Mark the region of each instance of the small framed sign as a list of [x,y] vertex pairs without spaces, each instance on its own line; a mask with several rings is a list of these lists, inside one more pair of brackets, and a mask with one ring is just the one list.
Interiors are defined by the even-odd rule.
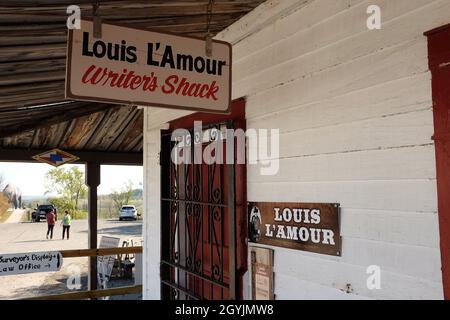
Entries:
[[253,202],[248,204],[249,212],[249,233],[251,242],[317,253],[337,256],[341,256],[341,244],[339,208],[339,204],[329,203],[284,203],[262,202]]
[[251,258],[252,284],[252,300],[274,300],[273,265],[273,250],[271,249],[250,246]]
[[34,156],[32,158],[37,161],[40,162],[49,164],[55,167],[58,167],[62,165],[74,162],[80,159],[80,158],[74,155],[59,149],[53,149]]

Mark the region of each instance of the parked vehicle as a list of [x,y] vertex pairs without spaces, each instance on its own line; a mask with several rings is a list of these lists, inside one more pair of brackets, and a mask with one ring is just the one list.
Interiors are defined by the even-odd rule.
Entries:
[[42,220],[46,220],[46,214],[53,210],[55,214],[55,220],[57,220],[57,211],[56,207],[50,204],[46,205],[39,205],[32,214],[32,221],[36,222],[40,222]]
[[138,214],[136,207],[133,205],[125,205],[120,209],[119,216],[119,220],[122,221],[128,219],[133,220],[137,220]]

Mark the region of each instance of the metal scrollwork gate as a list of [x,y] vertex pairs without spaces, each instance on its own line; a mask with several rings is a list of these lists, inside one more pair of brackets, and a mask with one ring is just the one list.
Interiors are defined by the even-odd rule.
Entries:
[[[209,143],[221,135],[225,129],[233,127],[233,122],[229,120],[221,123],[205,126],[200,134],[193,129],[180,141],[172,141],[170,132],[163,132],[161,138],[161,234],[161,295],[163,299],[185,300],[190,299],[236,299],[236,237],[235,168],[233,164],[204,163],[194,164],[194,153],[199,151],[194,146],[200,143],[202,154]],[[191,154],[191,163],[176,164],[171,159],[171,151],[178,152],[177,147]]]

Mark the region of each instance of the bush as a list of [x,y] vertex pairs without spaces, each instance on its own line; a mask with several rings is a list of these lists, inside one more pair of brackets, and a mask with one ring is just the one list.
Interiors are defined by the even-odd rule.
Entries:
[[[87,219],[88,215],[89,214],[85,211],[78,210],[71,213],[71,215],[72,219],[76,220],[80,220]],[[64,214],[64,213],[62,213],[61,220]]]

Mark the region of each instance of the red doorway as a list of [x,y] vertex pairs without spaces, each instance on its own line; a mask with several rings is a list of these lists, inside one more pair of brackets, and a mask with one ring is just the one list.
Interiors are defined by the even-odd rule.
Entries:
[[445,299],[450,299],[450,25],[449,25],[424,33],[428,37],[429,57],[429,66],[432,73],[433,106],[434,122],[434,134],[433,138],[435,142],[437,179],[438,202],[440,237],[440,241],[444,295]]
[[[209,136],[211,131],[221,132],[225,129],[246,129],[245,116],[245,99],[240,99],[233,102],[230,115],[224,115],[197,113],[172,121],[169,129],[161,133],[161,295],[162,299],[206,299],[211,300],[222,299],[242,299],[243,276],[247,269],[247,252],[246,239],[247,235],[246,202],[246,164],[174,164],[171,160],[171,152],[176,143],[172,138],[173,130],[184,128],[189,139],[195,139],[194,121],[202,121],[201,135]],[[207,144],[202,138],[202,153]],[[187,152],[195,152],[193,147],[189,147]],[[226,148],[224,147],[224,158],[226,158]],[[236,140],[233,146],[236,152]]]

